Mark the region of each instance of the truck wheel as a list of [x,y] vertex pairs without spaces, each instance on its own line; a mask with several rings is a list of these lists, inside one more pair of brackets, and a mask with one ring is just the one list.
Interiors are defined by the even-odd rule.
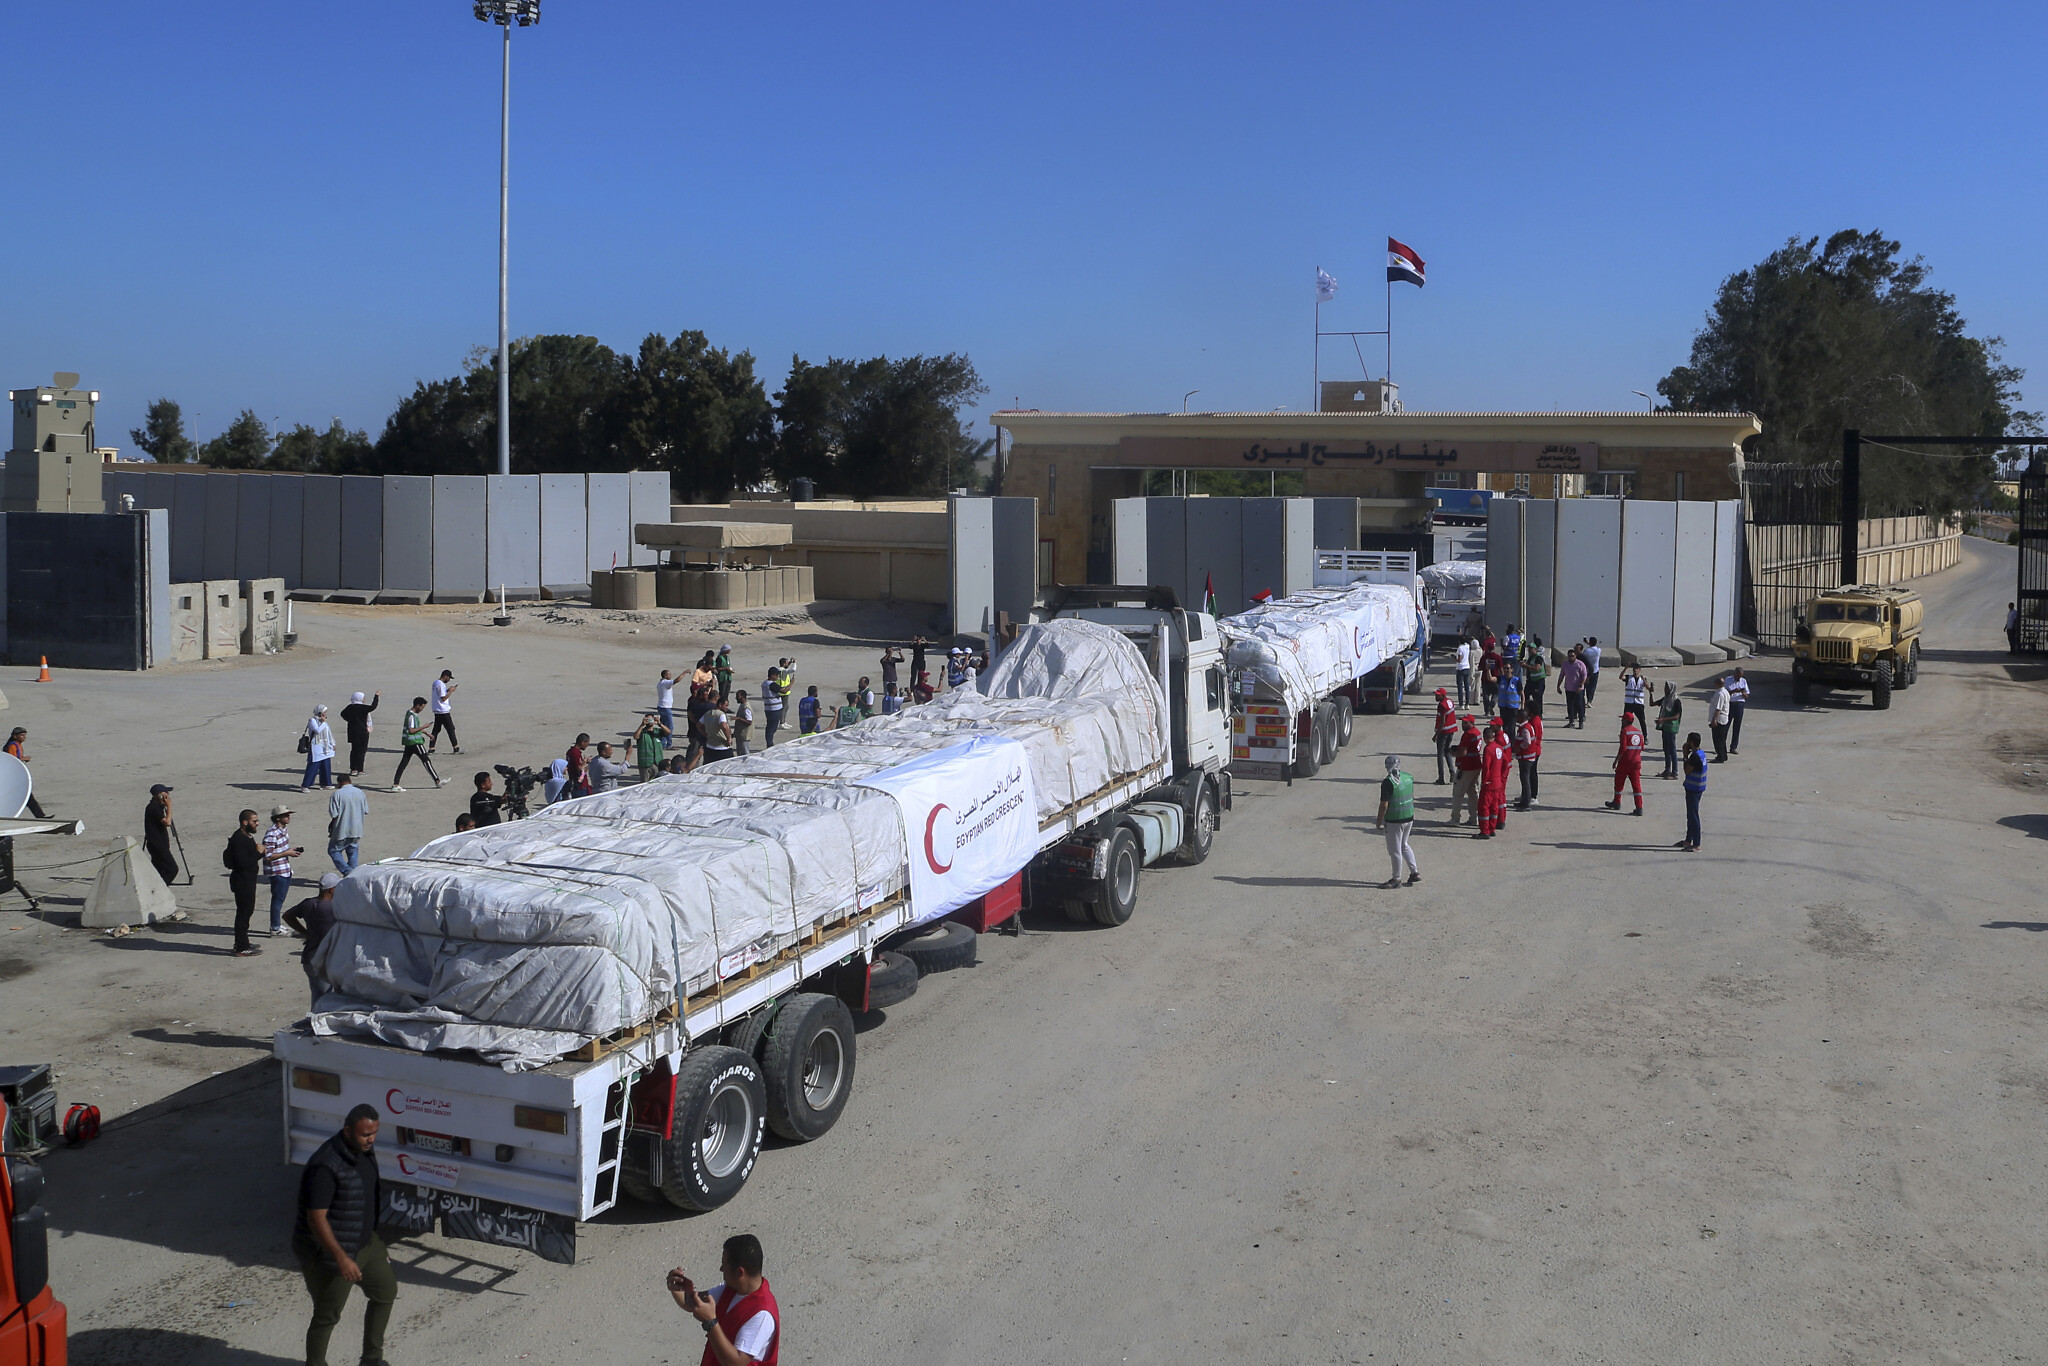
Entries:
[[1891,704],[1893,688],[1893,667],[1891,661],[1883,660],[1878,662],[1874,671],[1872,702],[1874,709],[1888,709]]
[[1143,860],[1137,838],[1130,828],[1119,826],[1111,836],[1106,873],[1098,887],[1092,905],[1093,920],[1107,926],[1118,926],[1128,922],[1136,908],[1138,879]]
[[870,968],[868,998],[870,1010],[885,1009],[905,1001],[916,992],[919,975],[916,965],[904,955],[891,951],[884,951],[876,954]]
[[952,920],[943,920],[921,929],[910,937],[896,942],[892,948],[914,962],[921,976],[972,965],[976,961],[977,935],[967,926]]
[[1918,668],[1920,661],[1920,648],[1916,639],[1910,646],[1904,686],[1911,686],[1917,684],[1918,678]]
[[852,1088],[855,1066],[855,1031],[851,1014],[837,997],[808,993],[792,996],[777,1014],[766,1038],[761,1059],[765,1075],[767,1123],[776,1134],[795,1141],[809,1141],[823,1136],[839,1118]]
[[1340,748],[1349,746],[1353,737],[1354,725],[1354,709],[1351,699],[1347,696],[1341,696],[1335,699],[1337,711],[1337,744]]
[[1386,714],[1396,714],[1401,712],[1405,698],[1405,689],[1397,679],[1385,708]]
[[1318,717],[1322,739],[1320,755],[1322,765],[1327,766],[1335,762],[1338,748],[1336,707],[1333,702],[1326,702]]
[[658,1206],[666,1203],[666,1197],[628,1153],[620,1169],[619,1188],[626,1196],[639,1202]]
[[1213,784],[1205,778],[1198,785],[1192,812],[1187,821],[1185,838],[1178,852],[1180,861],[1185,867],[1201,864],[1211,851],[1219,821],[1218,798]]
[[754,1060],[737,1049],[715,1045],[687,1054],[678,1070],[672,1136],[664,1142],[662,1194],[675,1206],[695,1213],[712,1210],[731,1200],[745,1184],[758,1157],[765,1129],[766,1097],[762,1074]]
[[1313,778],[1321,769],[1321,732],[1319,727],[1312,722],[1309,737],[1297,741],[1297,757],[1293,766],[1293,777],[1300,779]]

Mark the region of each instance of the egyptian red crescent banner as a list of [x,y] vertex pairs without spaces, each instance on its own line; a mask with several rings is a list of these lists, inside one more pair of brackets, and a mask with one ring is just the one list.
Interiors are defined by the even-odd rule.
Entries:
[[1408,282],[1420,287],[1425,284],[1425,263],[1418,253],[1398,240],[1388,237],[1388,270],[1387,279],[1391,282]]

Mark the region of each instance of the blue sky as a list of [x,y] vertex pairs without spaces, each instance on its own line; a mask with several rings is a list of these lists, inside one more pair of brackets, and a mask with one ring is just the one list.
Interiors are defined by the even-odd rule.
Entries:
[[[1627,408],[1685,353],[1717,281],[1793,236],[1877,227],[1926,257],[1977,333],[2003,335],[2009,359],[2034,373],[2048,366],[2048,258],[2040,249],[2044,123],[2038,65],[2048,13],[2030,6],[1746,5],[695,5],[666,0],[545,0],[543,24],[514,36],[513,331],[582,332],[628,350],[647,332],[702,328],[716,344],[753,351],[772,392],[790,358],[966,351],[991,387],[982,408],[1112,409],[1229,408],[1309,407],[1312,272],[1320,264],[1341,282],[1324,327],[1381,327],[1384,236],[1398,235],[1429,259],[1428,289],[1396,289],[1394,374],[1411,409]],[[85,1],[38,12],[39,55],[12,62],[0,98],[10,148],[0,357],[9,386],[74,368],[103,393],[101,440],[123,445],[151,397],[172,395],[210,436],[244,406],[287,423],[340,417],[373,433],[414,380],[444,376],[494,335],[499,41],[459,0],[150,4]],[[1356,360],[1326,351],[1327,378],[1357,373]]]

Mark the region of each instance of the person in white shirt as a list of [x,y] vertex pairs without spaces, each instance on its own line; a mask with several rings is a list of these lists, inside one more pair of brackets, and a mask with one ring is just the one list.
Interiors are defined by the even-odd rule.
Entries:
[[1457,705],[1462,708],[1471,705],[1472,651],[1471,641],[1461,638],[1456,649],[1456,679]]
[[1728,753],[1732,756],[1738,753],[1743,718],[1750,695],[1750,685],[1747,681],[1742,668],[1738,667],[1732,676],[1723,680],[1723,685],[1730,697],[1729,738]]
[[335,746],[332,732],[326,720],[327,706],[318,704],[309,720],[304,733],[308,740],[307,763],[302,781],[301,792],[311,791],[316,776],[323,791],[333,786],[332,762],[335,756]]
[[668,732],[663,738],[664,750],[672,744],[674,724],[673,696],[675,681],[670,671],[665,669],[661,673],[656,685],[656,697],[657,711],[661,724]]
[[1713,762],[1724,764],[1727,760],[1727,743],[1732,705],[1732,698],[1727,679],[1722,679],[1710,703],[1710,726],[1716,752]]
[[432,731],[429,738],[428,753],[433,753],[444,728],[451,741],[452,752],[459,755],[462,751],[452,716],[452,694],[459,685],[454,682],[451,670],[444,669],[430,687],[431,709],[433,714]]
[[1590,704],[1594,699],[1600,672],[1601,649],[1597,642],[1597,638],[1588,637],[1581,649],[1581,657],[1587,667],[1587,677],[1584,690],[1587,703]]
[[720,1269],[723,1283],[710,1292],[699,1291],[680,1267],[668,1272],[665,1283],[677,1305],[691,1314],[705,1333],[706,1345],[702,1361],[723,1366],[741,1366],[779,1359],[779,1306],[764,1276],[764,1255],[759,1241],[753,1234],[739,1234],[725,1240]]

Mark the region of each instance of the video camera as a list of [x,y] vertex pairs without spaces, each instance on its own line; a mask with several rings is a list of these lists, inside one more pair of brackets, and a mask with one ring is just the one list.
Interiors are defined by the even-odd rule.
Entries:
[[502,777],[504,784],[502,812],[505,819],[523,819],[529,815],[528,799],[533,790],[543,782],[541,775],[531,768],[515,768],[502,764],[495,764],[494,769]]

